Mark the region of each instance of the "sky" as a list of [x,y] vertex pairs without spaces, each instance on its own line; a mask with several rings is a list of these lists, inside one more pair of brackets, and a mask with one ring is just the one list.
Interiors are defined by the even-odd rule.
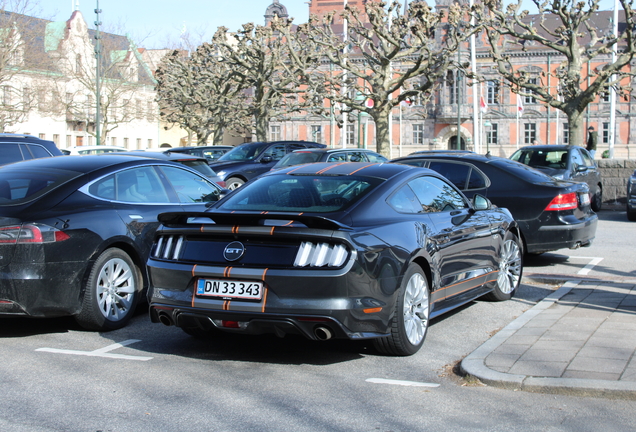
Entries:
[[[228,27],[232,31],[240,29],[242,24],[250,22],[263,25],[265,10],[274,0],[27,0],[35,5],[33,16],[56,21],[65,21],[70,17],[77,4],[90,28],[94,28],[96,6],[98,1],[101,10],[100,19],[102,23],[102,30],[120,34],[130,34],[139,47],[152,48],[175,47],[183,30],[191,35],[191,39],[198,43],[210,39],[216,29],[220,26]],[[286,8],[296,24],[308,21],[308,0],[279,0]],[[613,6],[613,0],[601,0],[601,10],[610,10]]]

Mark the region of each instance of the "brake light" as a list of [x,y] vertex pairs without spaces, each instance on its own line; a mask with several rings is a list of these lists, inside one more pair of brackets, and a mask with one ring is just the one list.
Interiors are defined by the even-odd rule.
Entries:
[[568,193],[566,194],[561,194],[555,197],[545,209],[547,211],[555,211],[577,209],[578,205],[577,193]]
[[66,233],[53,227],[41,224],[25,224],[21,225],[0,227],[0,244],[38,244],[58,242],[66,240],[70,238]]
[[326,265],[330,267],[338,267],[343,265],[348,255],[347,249],[342,245],[332,245],[325,243],[320,243],[314,244],[310,242],[302,242],[297,254],[294,264],[295,267],[304,267],[308,266],[313,267],[321,267]]
[[226,187],[226,182],[224,181],[217,181],[216,184],[218,184],[221,188],[225,189]]

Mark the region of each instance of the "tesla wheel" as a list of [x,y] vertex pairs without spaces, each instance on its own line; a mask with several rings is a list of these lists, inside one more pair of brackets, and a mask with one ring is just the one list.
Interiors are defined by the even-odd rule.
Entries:
[[112,248],[103,252],[97,259],[92,268],[85,287],[83,302],[80,313],[75,317],[77,322],[83,327],[90,330],[105,331],[114,330],[125,326],[133,314],[140,295],[141,278],[140,273],[130,257],[123,250]]
[[415,354],[421,347],[424,341],[428,327],[430,310],[430,298],[427,278],[420,266],[412,263],[408,268],[403,278],[402,285],[399,290],[396,302],[394,314],[390,324],[390,336],[374,340],[375,348],[382,353],[392,355],[405,356]]
[[595,194],[592,196],[591,201],[591,207],[594,212],[598,212],[601,210],[602,206],[602,188],[599,186]]
[[517,236],[511,232],[507,232],[505,236],[500,252],[499,263],[499,268],[496,281],[492,292],[486,295],[486,298],[496,301],[502,301],[510,299],[520,284],[522,273],[522,247]]
[[230,190],[234,190],[240,187],[244,184],[245,184],[245,181],[239,178],[233,177],[226,180],[226,188]]

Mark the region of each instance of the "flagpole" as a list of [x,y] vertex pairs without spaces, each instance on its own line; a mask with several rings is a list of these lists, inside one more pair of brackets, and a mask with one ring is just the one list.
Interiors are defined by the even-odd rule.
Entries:
[[[342,147],[343,149],[347,147],[347,130],[348,126],[347,121],[348,113],[342,111],[342,107],[341,105],[342,125]],[[347,60],[346,56],[347,52],[348,34],[348,21],[345,14],[343,22],[343,35],[344,47],[343,51],[344,53],[344,57],[343,61],[346,66]],[[343,97],[346,98],[347,92],[347,72],[345,67],[343,74]],[[343,11],[346,10],[347,0],[343,0]]]
[[[472,79],[473,99],[473,134],[474,150],[480,154],[482,145],[481,140],[481,124],[478,120],[479,116],[479,112],[478,101],[476,96],[475,79]],[[470,37],[470,46],[471,68],[474,74],[477,72],[476,63],[475,36],[473,33]],[[474,0],[470,0],[469,4],[472,10],[474,4]],[[474,26],[474,16],[471,16],[471,27]]]

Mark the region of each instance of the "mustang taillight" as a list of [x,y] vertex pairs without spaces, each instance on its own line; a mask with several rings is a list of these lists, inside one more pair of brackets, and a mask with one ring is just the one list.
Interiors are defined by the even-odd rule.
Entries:
[[573,193],[561,194],[555,197],[545,209],[547,211],[555,211],[576,209],[578,206],[578,199],[576,193],[572,192]]
[[178,260],[185,241],[184,236],[176,236],[170,235],[168,236],[163,236],[159,237],[157,241],[151,254],[152,257],[163,259]]
[[21,225],[0,227],[0,244],[38,244],[58,242],[66,240],[70,238],[66,233],[56,228],[42,224],[25,224]]
[[342,245],[333,245],[326,243],[322,243],[302,242],[298,251],[294,264],[295,267],[304,267],[308,266],[313,267],[320,267],[325,266],[334,267],[338,267],[342,266],[347,258],[348,254],[347,248]]

